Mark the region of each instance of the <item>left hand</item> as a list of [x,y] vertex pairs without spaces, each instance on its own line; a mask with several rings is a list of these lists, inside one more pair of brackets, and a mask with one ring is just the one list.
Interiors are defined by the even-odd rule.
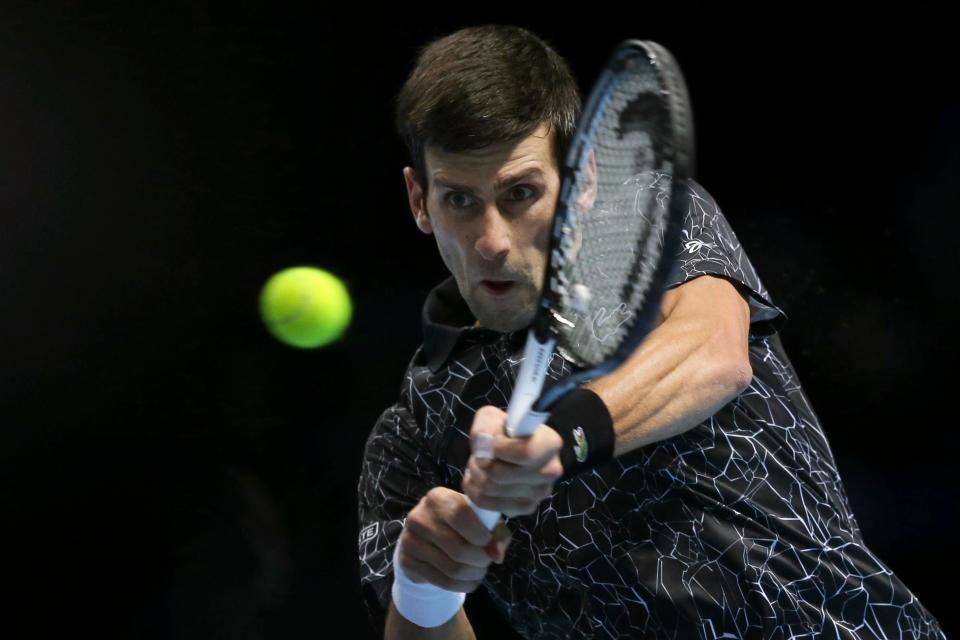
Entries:
[[[464,474],[463,491],[479,507],[512,516],[528,515],[536,511],[541,501],[552,494],[554,484],[564,473],[559,457],[559,452],[563,444],[560,435],[549,426],[541,424],[530,437],[511,438],[505,434],[506,412],[492,406],[485,406],[476,412],[470,434],[472,454]],[[492,442],[492,448],[483,441]]]

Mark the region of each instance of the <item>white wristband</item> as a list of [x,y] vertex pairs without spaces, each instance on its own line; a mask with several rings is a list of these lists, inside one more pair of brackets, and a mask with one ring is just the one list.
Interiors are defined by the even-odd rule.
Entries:
[[417,625],[428,628],[437,627],[445,623],[455,616],[465,601],[465,594],[447,591],[429,583],[415,583],[404,573],[398,561],[399,555],[399,542],[397,543],[393,559],[394,579],[392,590],[392,597],[395,608],[403,617]]

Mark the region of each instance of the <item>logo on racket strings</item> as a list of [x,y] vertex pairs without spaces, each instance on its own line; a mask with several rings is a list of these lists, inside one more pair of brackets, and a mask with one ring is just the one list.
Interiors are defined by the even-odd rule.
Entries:
[[594,338],[601,343],[605,343],[618,332],[621,327],[632,319],[634,313],[625,303],[621,303],[609,311],[603,307],[596,310],[590,319],[590,327]]

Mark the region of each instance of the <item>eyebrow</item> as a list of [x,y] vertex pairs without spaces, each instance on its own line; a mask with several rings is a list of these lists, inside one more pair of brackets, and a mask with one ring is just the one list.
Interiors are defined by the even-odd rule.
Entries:
[[[530,178],[540,178],[543,174],[542,170],[538,167],[536,167],[511,175],[504,176],[498,179],[495,185],[496,190],[500,190],[506,187]],[[447,181],[441,178],[434,178],[434,182],[437,186],[453,190],[470,192],[474,191],[471,187]]]

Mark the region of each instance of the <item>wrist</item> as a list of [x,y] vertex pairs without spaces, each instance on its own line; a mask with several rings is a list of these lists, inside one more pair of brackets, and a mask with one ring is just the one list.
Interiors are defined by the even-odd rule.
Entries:
[[429,628],[441,626],[455,616],[465,601],[465,594],[446,591],[430,583],[415,583],[405,573],[399,563],[399,550],[400,544],[398,540],[393,557],[394,580],[391,591],[394,606],[399,614],[409,621],[419,626]]
[[578,387],[563,397],[552,406],[550,417],[544,422],[561,436],[563,443],[560,453],[560,460],[564,470],[564,479],[600,466],[610,461],[613,457],[616,434],[613,427],[613,420],[609,410],[598,395],[589,389]]

